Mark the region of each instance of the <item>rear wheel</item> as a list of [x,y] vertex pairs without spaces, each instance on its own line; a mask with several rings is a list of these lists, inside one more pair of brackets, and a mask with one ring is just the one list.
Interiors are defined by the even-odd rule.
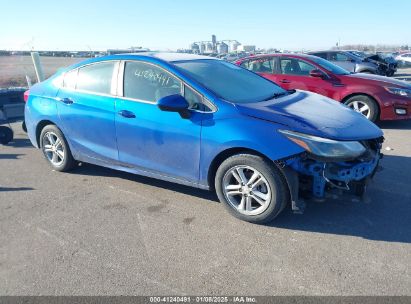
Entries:
[[363,95],[355,95],[346,100],[345,103],[347,106],[358,112],[362,114],[368,119],[371,121],[375,122],[377,120],[378,116],[378,106],[375,101],[371,98],[367,96]]
[[285,179],[279,169],[272,163],[259,156],[248,154],[239,154],[226,159],[220,166],[217,171],[215,181],[215,188],[220,201],[224,204],[230,213],[241,220],[259,224],[266,223],[274,219],[284,208],[289,200],[289,193]]
[[42,151],[45,157],[54,170],[63,172],[64,171],[68,171],[74,167],[76,163],[71,153],[70,149],[66,140],[62,132],[54,125],[49,125],[44,127],[41,133],[40,138],[40,143]]

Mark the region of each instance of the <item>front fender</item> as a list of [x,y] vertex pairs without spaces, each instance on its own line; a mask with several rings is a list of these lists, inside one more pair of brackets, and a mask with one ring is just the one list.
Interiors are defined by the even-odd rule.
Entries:
[[281,134],[277,130],[286,127],[281,125],[259,119],[243,116],[239,117],[217,120],[213,120],[213,124],[207,124],[207,121],[203,124],[201,140],[200,177],[200,184],[204,185],[208,185],[208,174],[214,159],[220,154],[227,150],[235,148],[240,149],[254,150],[272,160],[277,160],[303,152],[304,150]]

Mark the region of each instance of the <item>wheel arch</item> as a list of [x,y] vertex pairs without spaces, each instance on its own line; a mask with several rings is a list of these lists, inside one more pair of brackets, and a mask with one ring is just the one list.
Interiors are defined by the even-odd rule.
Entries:
[[251,154],[260,156],[267,160],[271,162],[271,159],[266,155],[256,150],[248,148],[240,147],[232,147],[222,151],[218,154],[215,156],[210,165],[207,176],[207,180],[209,187],[209,189],[214,191],[215,189],[214,181],[216,174],[217,171],[222,162],[233,155],[242,154],[246,153],[247,154]]
[[53,121],[46,119],[44,119],[39,122],[36,127],[35,136],[36,142],[38,147],[40,147],[40,136],[43,129],[48,125],[56,125],[58,127]]

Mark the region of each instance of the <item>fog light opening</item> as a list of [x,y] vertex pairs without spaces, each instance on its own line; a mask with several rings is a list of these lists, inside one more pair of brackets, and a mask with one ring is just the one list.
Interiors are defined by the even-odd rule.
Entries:
[[407,110],[402,108],[396,108],[395,111],[396,114],[399,115],[407,115]]

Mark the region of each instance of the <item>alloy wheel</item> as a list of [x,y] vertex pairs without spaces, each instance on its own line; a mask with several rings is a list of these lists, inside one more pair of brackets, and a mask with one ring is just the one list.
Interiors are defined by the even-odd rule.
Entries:
[[269,206],[271,199],[271,188],[266,178],[257,170],[249,166],[235,166],[226,172],[223,178],[223,192],[230,205],[240,213],[247,215],[257,215],[263,213]]
[[367,117],[369,119],[371,115],[371,111],[370,108],[365,102],[361,101],[353,101],[347,104],[347,106],[351,108],[355,111],[360,113]]
[[48,131],[43,137],[43,149],[44,153],[49,161],[55,166],[59,166],[64,162],[65,154],[64,147],[61,139],[54,132]]

